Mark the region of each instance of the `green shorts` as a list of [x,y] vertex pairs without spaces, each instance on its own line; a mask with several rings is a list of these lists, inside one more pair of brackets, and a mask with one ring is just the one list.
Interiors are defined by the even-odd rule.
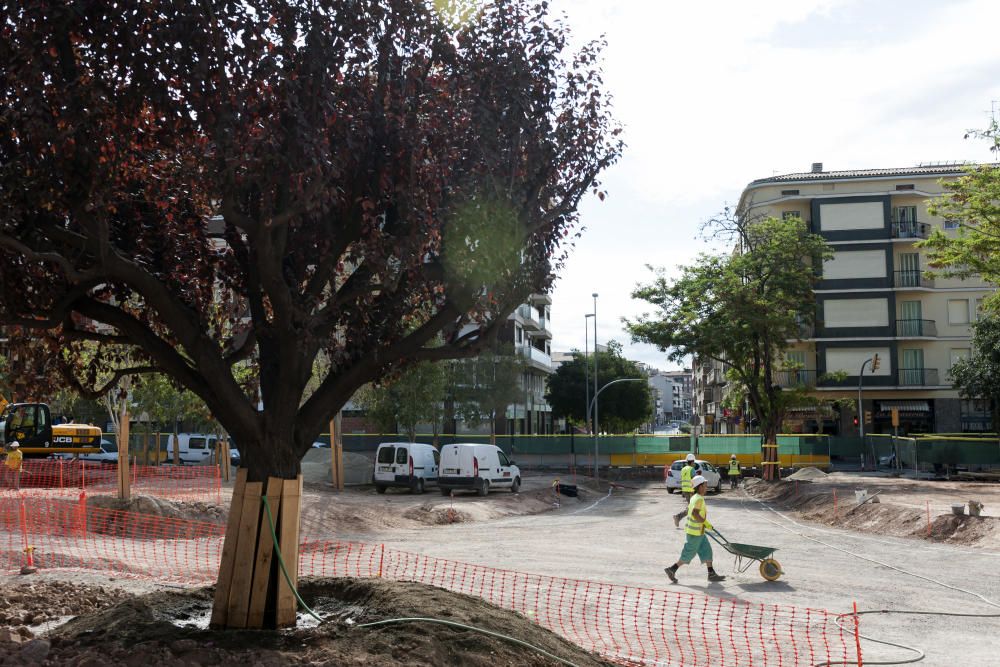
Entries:
[[679,560],[685,563],[689,563],[693,561],[695,555],[698,556],[701,562],[708,562],[713,560],[713,554],[710,542],[706,535],[703,534],[698,536],[686,534],[686,541]]

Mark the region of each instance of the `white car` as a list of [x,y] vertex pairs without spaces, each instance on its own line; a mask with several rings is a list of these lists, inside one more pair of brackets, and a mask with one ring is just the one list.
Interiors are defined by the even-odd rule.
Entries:
[[[692,477],[696,474],[701,474],[706,480],[710,490],[718,494],[722,492],[722,486],[721,475],[713,465],[703,460],[696,460],[696,467],[700,468],[700,472],[695,472]],[[681,488],[681,470],[685,465],[686,461],[682,459],[673,462],[667,472],[665,480],[666,487],[669,493],[673,493]]]

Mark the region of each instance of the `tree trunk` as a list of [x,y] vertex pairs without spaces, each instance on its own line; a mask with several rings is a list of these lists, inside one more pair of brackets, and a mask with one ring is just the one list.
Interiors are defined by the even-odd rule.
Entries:
[[[214,627],[241,628],[279,628],[295,626],[297,606],[294,592],[297,585],[299,522],[302,476],[293,479],[269,478],[266,483],[248,481],[247,468],[241,468],[235,485],[214,599],[211,623]],[[282,561],[287,578],[281,568]]]
[[[297,581],[301,488],[300,453],[290,439],[276,439],[260,442],[239,443],[245,450],[234,488],[216,588],[211,622],[214,627],[241,628],[277,628],[295,626],[297,606],[294,591]],[[279,564],[278,551],[292,585],[286,579]],[[276,545],[272,536],[272,528],[278,540]]]

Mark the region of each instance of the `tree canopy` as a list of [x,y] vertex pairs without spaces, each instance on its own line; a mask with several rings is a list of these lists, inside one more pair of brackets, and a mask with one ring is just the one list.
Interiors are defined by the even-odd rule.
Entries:
[[396,432],[398,427],[412,443],[415,439],[417,425],[423,423],[439,424],[442,417],[442,406],[446,396],[446,372],[441,363],[422,362],[408,368],[392,378],[386,378],[382,383],[364,386],[354,398],[365,411],[367,417],[377,424],[382,431],[388,433]]
[[973,352],[968,358],[957,361],[950,370],[953,384],[959,391],[962,397],[968,399],[980,399],[988,402],[992,417],[994,430],[1000,429],[1000,318],[993,313],[972,324],[973,338]]
[[[824,239],[809,232],[805,222],[799,219],[755,218],[742,211],[734,214],[728,211],[708,224],[709,230],[718,240],[733,243],[736,250],[716,255],[702,254],[693,265],[681,267],[680,277],[671,280],[663,269],[658,269],[655,281],[635,290],[632,295],[659,308],[656,314],[645,314],[625,324],[635,340],[654,344],[676,361],[692,355],[726,364],[731,377],[742,386],[761,427],[766,444],[775,444],[777,433],[793,395],[779,387],[775,372],[781,369],[790,340],[802,338],[804,328],[815,323],[816,309],[813,291],[823,259],[831,255]],[[764,450],[765,461],[777,461],[776,450]],[[769,477],[776,471],[767,469],[764,474]]]
[[506,421],[506,411],[509,406],[523,400],[524,394],[522,380],[527,365],[524,358],[508,345],[498,345],[493,349],[472,358],[455,361],[450,371],[455,416],[474,428],[489,423],[491,436],[495,442],[497,421]]
[[[964,175],[955,180],[942,182],[948,194],[932,201],[928,212],[956,223],[958,230],[954,237],[939,229],[935,229],[929,238],[917,245],[927,249],[931,267],[946,277],[968,278],[978,276],[994,285],[1000,285],[1000,164],[983,164],[967,167]],[[981,132],[969,132],[993,142],[992,151],[1000,155],[1000,126],[994,117],[989,129]],[[985,306],[1000,313],[1000,306],[995,293],[986,298]]]
[[[622,145],[601,80],[598,42],[567,53],[568,28],[549,16],[546,2],[499,0],[445,15],[423,0],[350,0],[151,3],[132,0],[115,5],[28,0],[7,6],[0,62],[0,324],[42,338],[65,378],[94,396],[123,376],[162,372],[199,397],[247,455],[250,480],[295,476],[299,460],[332,415],[364,384],[417,362],[473,355],[493,340],[509,312],[530,293],[548,288],[576,231],[578,201],[597,190],[599,173],[618,158]],[[329,364],[319,382],[305,392],[321,350]]]
[[[598,399],[599,427],[603,432],[624,433],[633,431],[651,418],[653,410],[651,390],[644,375],[635,362],[625,359],[621,354],[621,346],[609,344],[608,350],[597,353],[598,369],[598,389],[615,380],[630,378],[643,381],[616,384],[602,391]],[[575,350],[571,360],[563,363],[549,379],[546,399],[552,407],[554,415],[566,418],[573,423],[587,426],[586,398],[589,385],[590,398],[593,399],[593,356],[586,356]],[[589,384],[586,378],[589,371]]]

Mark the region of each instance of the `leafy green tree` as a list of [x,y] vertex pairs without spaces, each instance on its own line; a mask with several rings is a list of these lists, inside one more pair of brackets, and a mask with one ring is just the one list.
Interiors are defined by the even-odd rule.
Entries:
[[[620,433],[631,432],[649,420],[653,412],[652,393],[643,373],[635,363],[624,358],[621,353],[621,346],[611,340],[606,351],[598,352],[598,388],[618,379],[639,379],[643,381],[616,384],[602,391],[597,401],[600,429],[605,432]],[[546,399],[552,407],[554,415],[562,417],[577,425],[587,425],[587,373],[589,368],[590,395],[593,400],[593,356],[586,357],[578,351],[573,351],[573,359],[561,365],[549,379]]]
[[162,374],[143,375],[133,385],[131,391],[132,408],[137,416],[145,416],[147,429],[153,421],[161,428],[168,427],[174,435],[172,456],[174,464],[179,464],[178,424],[183,420],[195,421],[199,426],[210,423],[207,406],[192,392],[179,388],[170,378]]
[[523,399],[522,381],[526,366],[525,359],[508,346],[497,346],[493,352],[468,359],[453,361],[453,396],[456,416],[473,427],[489,423],[492,444],[496,443],[497,423],[505,420],[507,407]]
[[951,376],[954,385],[964,399],[984,399],[989,403],[994,431],[1000,432],[1000,316],[991,314],[981,318],[972,325],[973,335],[973,351],[969,357],[958,361],[951,369]]
[[[949,192],[944,196],[933,200],[928,207],[930,213],[959,224],[957,233],[953,238],[939,229],[935,229],[929,238],[916,245],[927,249],[931,267],[945,277],[969,278],[977,276],[994,285],[1000,284],[1000,167],[992,163],[966,167],[964,175],[953,181],[944,182],[943,186]],[[1000,154],[1000,127],[995,117],[986,131],[970,131],[970,134],[992,141],[994,153]],[[983,304],[996,311],[999,307],[997,293],[993,292]]]
[[415,440],[417,424],[441,422],[446,390],[446,376],[444,367],[440,364],[431,362],[422,362],[379,384],[367,385],[356,394],[355,400],[370,419],[386,432],[404,432],[411,442]]
[[[716,240],[734,242],[736,251],[700,256],[693,265],[681,267],[681,276],[671,281],[661,268],[654,282],[634,290],[633,297],[657,306],[659,313],[625,323],[634,340],[654,344],[676,361],[691,355],[724,363],[729,367],[730,377],[742,387],[760,424],[764,445],[773,445],[793,395],[779,387],[775,372],[780,370],[789,339],[801,338],[803,326],[814,324],[816,312],[813,288],[818,278],[818,268],[831,251],[822,238],[809,232],[804,221],[797,219],[755,218],[744,213],[727,211],[705,227]],[[762,453],[765,479],[777,478],[777,448],[764,446]]]

